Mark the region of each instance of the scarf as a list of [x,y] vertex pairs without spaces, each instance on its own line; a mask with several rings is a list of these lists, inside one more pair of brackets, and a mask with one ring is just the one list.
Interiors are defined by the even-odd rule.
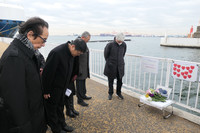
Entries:
[[28,48],[33,51],[36,57],[39,58],[39,57],[41,53],[40,54],[39,50],[34,49],[33,45],[27,37],[28,36],[26,36],[22,34],[18,34],[15,38],[21,41],[22,43],[23,44]]

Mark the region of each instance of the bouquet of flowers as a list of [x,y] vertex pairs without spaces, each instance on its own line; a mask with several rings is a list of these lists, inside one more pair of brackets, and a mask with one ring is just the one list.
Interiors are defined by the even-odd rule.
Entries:
[[161,88],[159,88],[155,90],[150,88],[151,89],[148,89],[145,95],[146,98],[150,101],[154,101],[159,102],[157,101],[161,102],[165,102],[167,98],[168,94],[167,96],[167,91]]

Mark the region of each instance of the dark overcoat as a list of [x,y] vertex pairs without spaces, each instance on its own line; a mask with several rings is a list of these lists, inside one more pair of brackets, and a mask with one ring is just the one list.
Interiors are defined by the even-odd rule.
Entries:
[[119,73],[119,77],[122,78],[124,75],[124,67],[125,65],[124,58],[126,51],[126,43],[124,42],[120,45],[115,41],[111,41],[113,42],[108,43],[105,48],[104,51],[104,55],[106,62],[104,70],[104,75],[105,75],[110,78],[116,78],[117,76],[117,69]]
[[74,59],[70,52],[68,45],[69,41],[68,43],[62,44],[59,46],[53,49],[49,54],[42,74],[42,78],[44,90],[45,94],[51,94],[52,90],[56,88],[65,89],[69,86],[69,82],[71,81],[71,76],[73,68]]
[[89,67],[89,51],[88,46],[86,52],[82,54],[78,57],[79,59],[79,73],[77,79],[80,80],[85,80],[86,78],[90,78]]
[[50,98],[46,99],[45,101],[47,116],[48,124],[53,132],[60,132],[61,128],[65,125],[65,118],[63,113],[64,107],[64,98],[65,92],[68,87],[71,80],[71,76],[73,68],[74,58],[71,54],[68,44],[71,42],[67,42],[67,43],[59,45],[50,52],[46,61],[45,66],[43,70],[42,77],[43,85],[45,94],[50,94]]
[[[14,39],[5,52],[1,58],[0,65],[0,97],[4,98],[6,112],[5,110],[4,118],[7,117],[7,125],[9,129],[7,132],[11,131],[15,133],[17,132],[24,133],[44,133],[46,127],[44,111],[43,97],[42,90],[42,86],[39,71],[38,61],[33,51],[32,51],[23,44],[18,39]],[[0,120],[1,118],[4,116],[0,116]]]

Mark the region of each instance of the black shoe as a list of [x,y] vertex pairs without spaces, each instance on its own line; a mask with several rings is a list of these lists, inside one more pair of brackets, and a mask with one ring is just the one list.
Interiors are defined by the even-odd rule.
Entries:
[[66,115],[72,118],[75,118],[76,116],[76,114],[72,111],[74,110],[70,110],[68,111],[67,109]]
[[108,99],[111,100],[112,99],[112,95],[109,94]]
[[83,101],[82,102],[78,102],[79,105],[84,106],[88,106],[90,104],[88,104]]
[[63,126],[61,132],[63,130],[67,132],[72,132],[74,130],[73,127],[65,125],[64,128]]
[[89,100],[93,97],[87,96],[83,97],[84,100]]
[[78,116],[79,114],[79,112],[74,109],[71,111],[76,115]]
[[122,99],[124,99],[124,98],[121,94],[117,94],[118,97]]

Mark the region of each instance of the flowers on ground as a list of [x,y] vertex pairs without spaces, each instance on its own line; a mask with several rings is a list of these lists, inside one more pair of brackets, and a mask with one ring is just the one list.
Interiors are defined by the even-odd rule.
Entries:
[[145,95],[145,98],[146,96],[147,100],[152,101],[156,101],[157,103],[157,101],[161,102],[165,102],[167,98],[168,94],[167,96],[167,91],[161,88],[159,88],[155,90],[150,88],[151,89],[148,89]]

